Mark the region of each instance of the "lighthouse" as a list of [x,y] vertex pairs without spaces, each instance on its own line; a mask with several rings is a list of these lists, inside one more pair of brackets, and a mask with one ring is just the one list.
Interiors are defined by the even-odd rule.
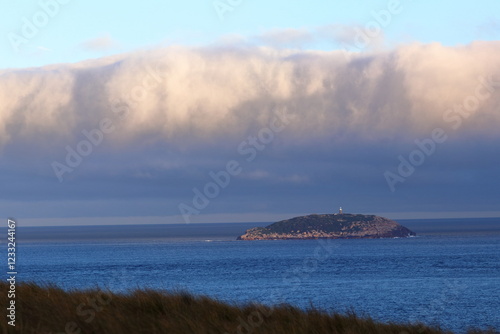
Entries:
[[339,212],[339,214],[342,214],[343,212],[342,207],[340,207]]

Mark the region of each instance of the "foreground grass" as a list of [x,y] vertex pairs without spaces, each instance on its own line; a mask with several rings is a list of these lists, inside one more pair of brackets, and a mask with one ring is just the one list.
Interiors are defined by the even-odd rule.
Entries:
[[[119,333],[134,334],[147,333],[192,334],[205,333],[209,334],[224,333],[267,333],[271,334],[328,333],[364,334],[369,333],[392,334],[419,334],[450,333],[436,328],[432,328],[419,324],[385,324],[376,322],[367,317],[359,317],[353,313],[341,314],[331,314],[316,310],[305,311],[286,305],[267,307],[260,305],[233,306],[205,297],[200,297],[181,292],[174,293],[152,290],[139,290],[124,294],[117,294],[96,289],[81,291],[66,291],[54,286],[41,286],[31,283],[23,283],[16,286],[16,327],[9,326],[5,320],[0,323],[0,333],[78,333],[115,334]],[[7,295],[8,284],[1,282],[0,305],[8,305]],[[468,333],[494,333],[494,331],[472,331]]]

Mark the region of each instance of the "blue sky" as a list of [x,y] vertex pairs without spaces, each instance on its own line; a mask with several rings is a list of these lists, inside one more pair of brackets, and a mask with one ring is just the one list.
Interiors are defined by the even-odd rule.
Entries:
[[28,224],[89,224],[160,223],[238,221],[272,221],[298,214],[332,212],[342,205],[346,212],[377,213],[393,218],[481,217],[500,216],[499,138],[500,114],[500,2],[496,1],[308,1],[148,1],[142,2],[45,0],[38,2],[0,2],[0,213],[23,220]]
[[[52,1],[41,1],[3,2],[0,17],[1,26],[0,64],[2,68],[39,66],[56,63],[72,62],[140,49],[176,44],[187,45],[206,45],[234,35],[250,37],[278,29],[311,29],[334,24],[363,26],[374,19],[373,12],[377,13],[387,8],[391,1],[283,1],[233,1],[232,10],[224,11],[221,19],[214,4],[227,3],[223,1],[144,1],[139,4],[134,2],[64,1],[55,7]],[[414,41],[425,43],[439,42],[445,45],[467,44],[475,40],[494,40],[498,38],[500,26],[498,15],[500,8],[498,1],[402,1],[398,1],[401,12],[391,18],[390,24],[384,27],[385,44],[389,47]],[[9,38],[9,32],[21,35],[25,17],[33,24],[36,17],[43,26],[16,52]],[[307,47],[329,50],[339,46],[332,43],[321,41]],[[36,16],[45,6],[55,14],[46,22]]]

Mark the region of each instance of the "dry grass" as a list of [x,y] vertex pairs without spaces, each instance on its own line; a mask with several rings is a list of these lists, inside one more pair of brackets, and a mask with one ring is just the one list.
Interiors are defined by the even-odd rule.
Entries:
[[[42,286],[32,283],[18,284],[16,291],[16,331],[3,320],[0,326],[1,333],[98,333],[115,334],[119,333],[134,334],[146,333],[151,334],[160,333],[179,334],[252,333],[293,334],[306,333],[311,334],[329,333],[364,334],[369,333],[392,334],[417,334],[450,333],[438,329],[416,324],[385,324],[376,322],[367,317],[360,317],[353,313],[341,314],[330,314],[314,309],[303,311],[288,305],[269,307],[258,305],[234,306],[206,297],[180,292],[173,293],[153,290],[138,290],[125,294],[117,294],[96,289],[81,291],[66,291],[54,286]],[[1,305],[7,305],[7,293],[1,292],[0,297]],[[2,282],[0,286],[2,291],[7,291],[8,285]],[[494,331],[471,331],[469,333],[494,333]]]

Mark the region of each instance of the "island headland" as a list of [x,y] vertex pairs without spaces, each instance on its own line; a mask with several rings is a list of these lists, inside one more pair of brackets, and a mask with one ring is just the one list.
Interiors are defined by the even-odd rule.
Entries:
[[237,237],[237,240],[277,240],[282,239],[286,240],[295,239],[363,239],[386,238],[399,238],[415,236],[414,232],[392,220],[382,217],[374,215],[350,214],[339,213],[337,214],[314,214],[296,217],[290,219],[279,221],[265,227],[257,227],[249,229],[242,235]]

